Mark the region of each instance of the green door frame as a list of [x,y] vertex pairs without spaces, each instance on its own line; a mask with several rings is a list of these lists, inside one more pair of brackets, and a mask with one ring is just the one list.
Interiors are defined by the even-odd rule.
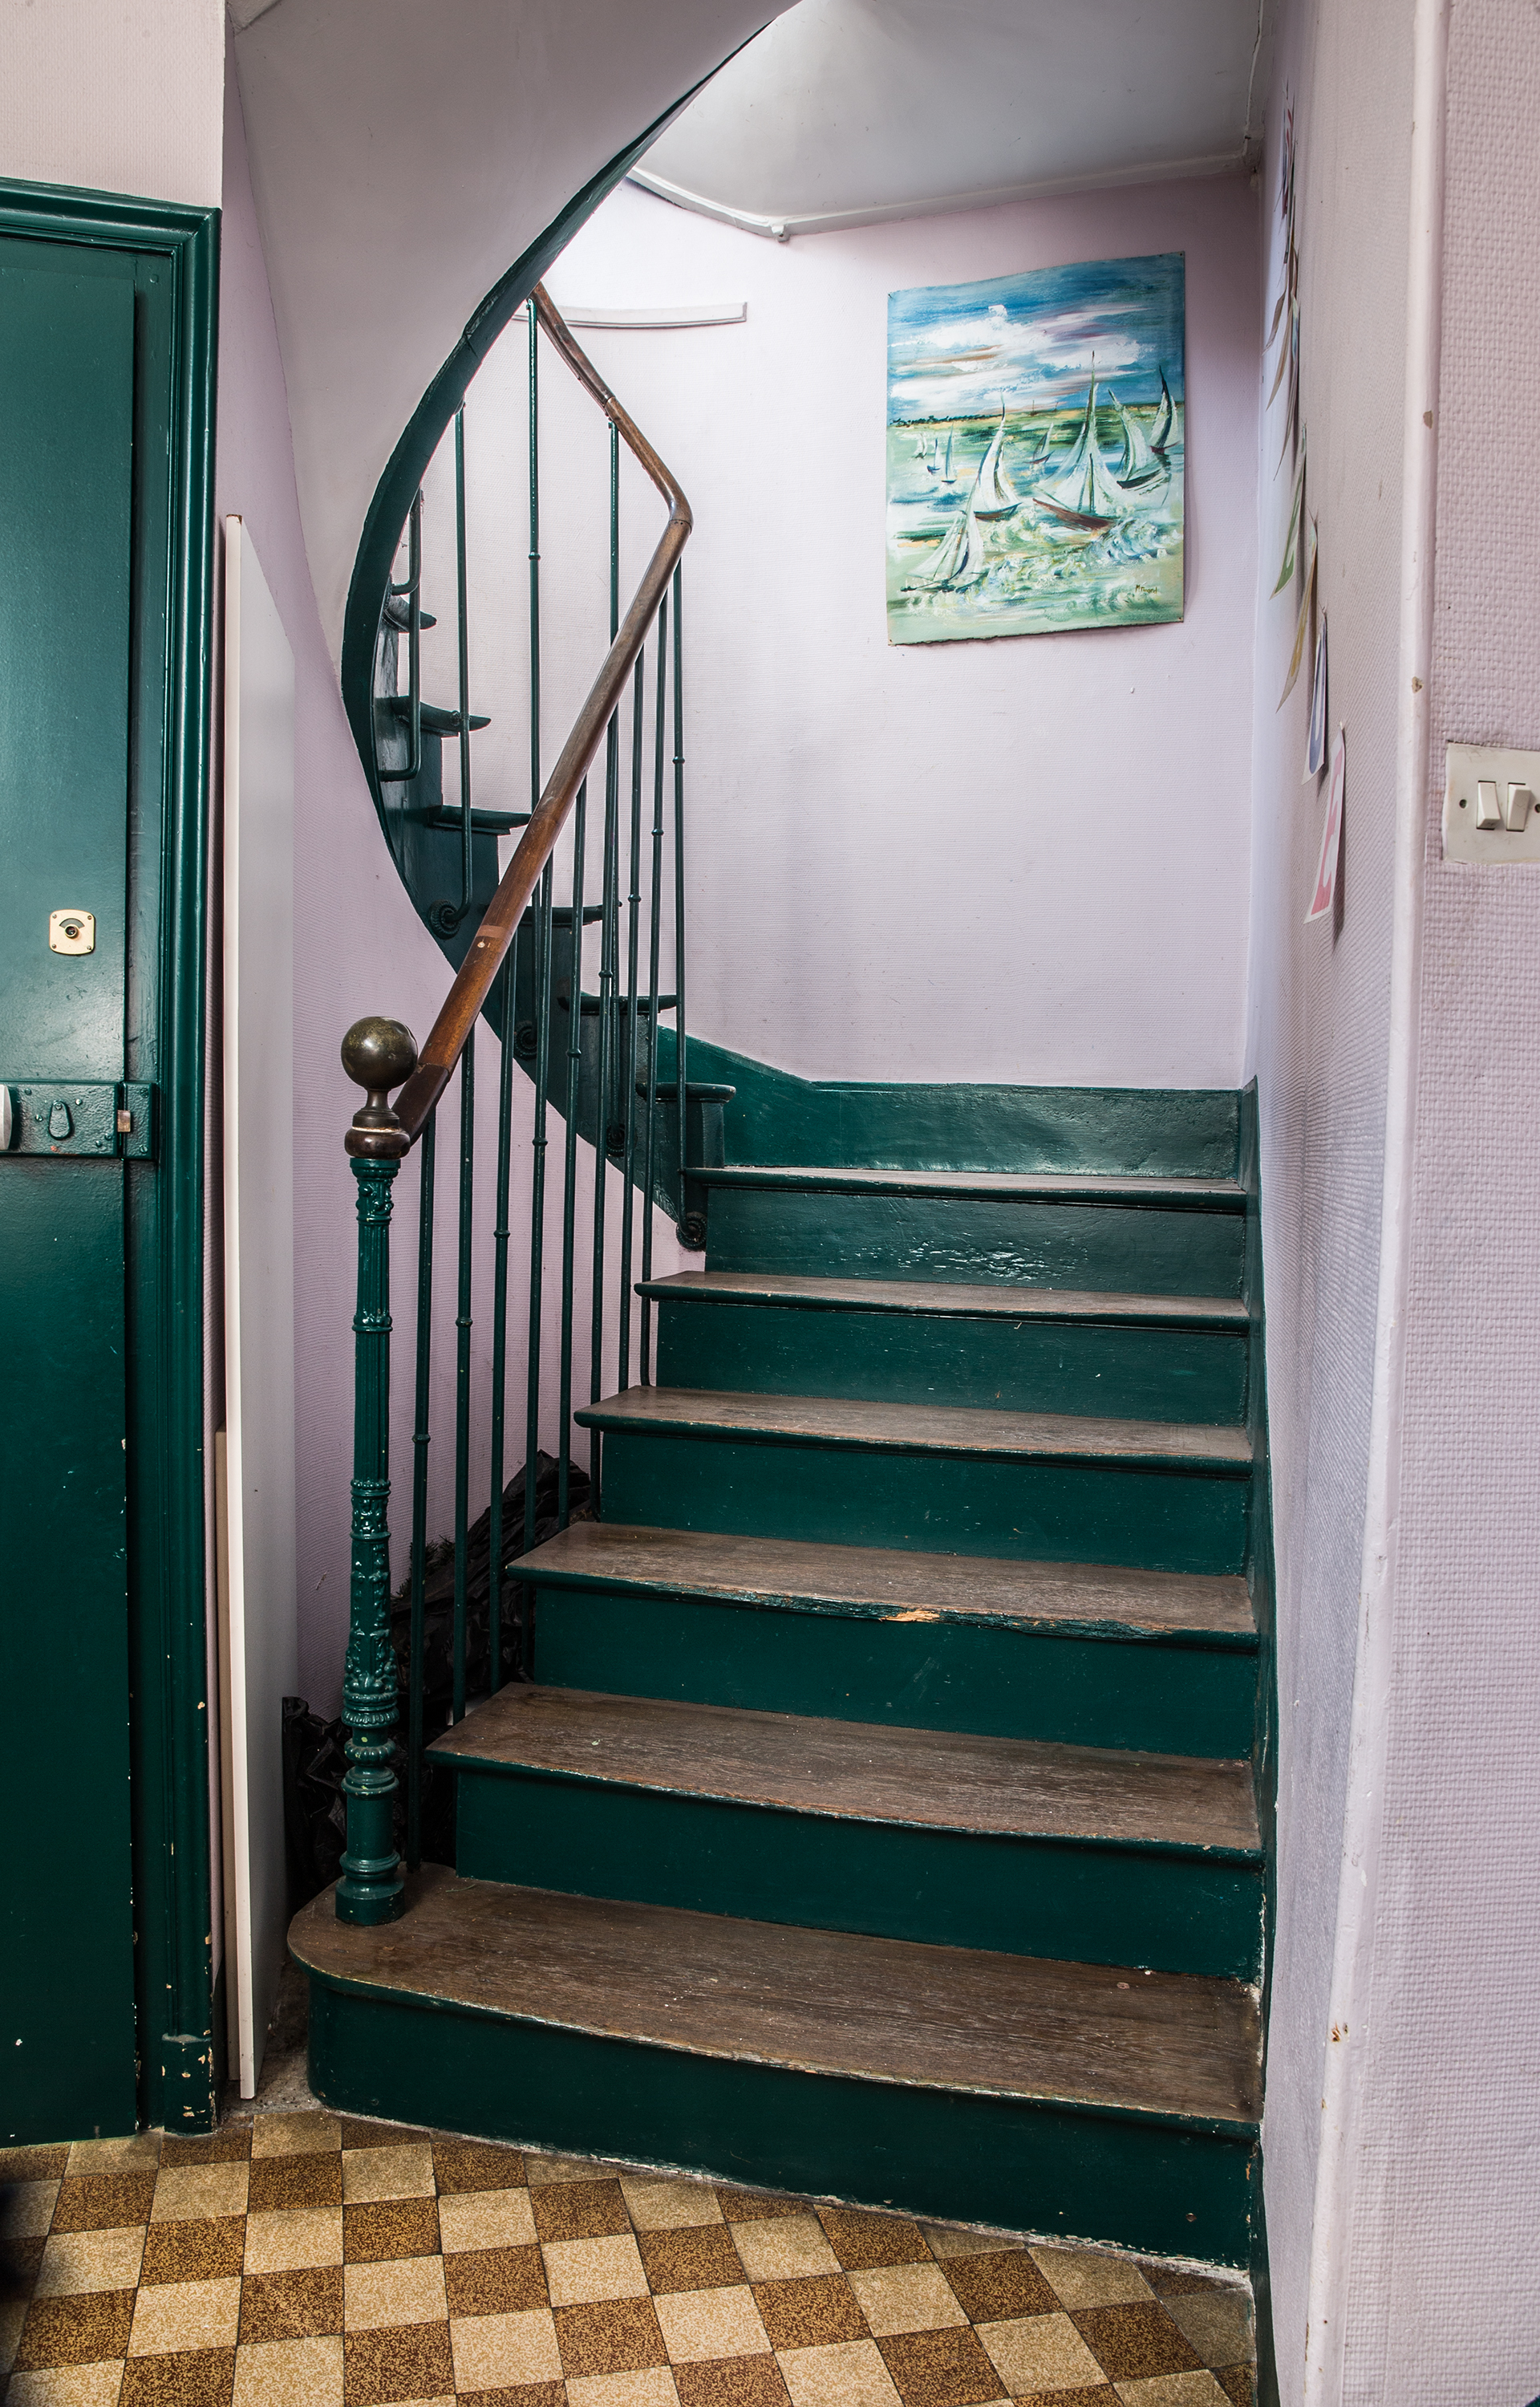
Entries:
[[[158,1088],[157,1161],[128,1165],[127,1259],[129,1607],[138,2110],[140,2122],[191,2133],[213,2128],[218,2103],[212,1943],[204,1419],[205,980],[210,777],[214,575],[213,493],[219,212],[112,193],[0,179],[0,237],[132,255],[135,299],[135,425],[128,1075]],[[68,1700],[47,1701],[61,1715],[61,1777],[68,1778]]]

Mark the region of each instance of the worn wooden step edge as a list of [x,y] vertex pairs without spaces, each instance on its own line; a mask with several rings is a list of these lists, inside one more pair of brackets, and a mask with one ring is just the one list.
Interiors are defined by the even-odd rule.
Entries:
[[1240,1762],[817,1718],[743,1708],[520,1685],[506,1686],[433,1743],[430,1752],[452,1769],[520,1776],[527,1774],[707,1803],[731,1803],[799,1818],[981,1837],[1067,1843],[1084,1847],[1257,1867],[1262,1856],[1250,1767]]
[[1027,1633],[1255,1653],[1259,1643],[1251,1601],[1244,1579],[1235,1574],[1174,1574],[1077,1563],[1031,1562],[604,1522],[573,1524],[506,1565],[507,1576],[564,1588],[622,1590],[639,1599],[670,1596],[773,1611],[804,1612],[904,1623],[954,1622]]
[[1251,1468],[1251,1440],[1246,1429],[1225,1425],[1162,1423],[1002,1409],[647,1387],[628,1389],[573,1412],[578,1424],[606,1431],[710,1437],[750,1437],[767,1443],[802,1443],[855,1450],[1019,1459],[1031,1461],[1116,1464],[1245,1476]]
[[1250,1323],[1246,1303],[1234,1298],[1166,1297],[960,1282],[855,1277],[832,1278],[754,1272],[684,1272],[636,1284],[637,1294],[668,1303],[741,1304],[923,1317],[1076,1324],[1192,1328],[1244,1332]]
[[829,1166],[728,1164],[691,1170],[691,1178],[710,1188],[744,1189],[1010,1199],[1237,1213],[1246,1209],[1246,1190],[1237,1180],[1120,1174],[921,1171]]
[[1233,1980],[1016,1958],[461,1879],[446,1868],[428,1864],[407,1878],[403,1917],[367,1930],[337,1923],[330,1888],[303,1909],[290,1928],[290,1950],[314,1979],[357,1994],[419,2001],[482,2018],[550,2027],[670,2052],[905,2087],[1018,2101],[1129,2122],[1253,2141],[1260,2122],[1261,2055],[1257,1992]]

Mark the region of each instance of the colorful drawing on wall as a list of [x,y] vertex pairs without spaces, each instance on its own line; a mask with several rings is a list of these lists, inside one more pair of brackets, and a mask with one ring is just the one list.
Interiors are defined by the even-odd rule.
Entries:
[[1175,253],[1038,270],[982,282],[906,290],[890,294],[887,452],[889,640],[905,644],[1175,620],[1182,618],[1184,509],[1184,257]]

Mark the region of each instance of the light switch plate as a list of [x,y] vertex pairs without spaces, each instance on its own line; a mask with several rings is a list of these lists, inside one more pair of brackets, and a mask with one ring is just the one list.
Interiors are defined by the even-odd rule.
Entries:
[[[1445,860],[1489,866],[1540,863],[1540,752],[1450,744],[1447,749],[1447,780],[1443,817],[1443,851]],[[1514,832],[1503,825],[1488,829],[1477,828],[1477,785],[1488,780],[1496,783],[1500,808],[1506,808],[1510,785],[1527,786],[1536,797],[1522,831]]]

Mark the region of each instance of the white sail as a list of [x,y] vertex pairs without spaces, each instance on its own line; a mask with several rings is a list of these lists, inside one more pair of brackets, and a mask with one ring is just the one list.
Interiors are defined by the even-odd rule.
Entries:
[[1161,397],[1149,439],[1151,450],[1156,453],[1163,452],[1170,441],[1174,427],[1174,405],[1163,369],[1161,375]]
[[1033,489],[1033,503],[1066,521],[1093,529],[1105,527],[1125,513],[1125,499],[1101,454],[1096,430],[1096,380],[1094,360],[1088,397],[1079,434],[1065,463],[1055,476],[1042,480]]
[[1161,464],[1153,456],[1138,421],[1132,418],[1109,387],[1107,397],[1116,412],[1123,441],[1123,459],[1117,477],[1125,488],[1148,482],[1162,474]]
[[950,485],[955,481],[952,463],[953,442],[953,432],[949,429],[946,439],[944,461],[941,472],[943,483]]
[[958,587],[977,581],[987,572],[986,538],[969,505],[958,512],[941,545],[912,583],[935,590]]
[[999,421],[980,464],[968,504],[969,512],[981,520],[993,520],[1008,518],[1021,506],[1021,500],[1001,463],[1005,430],[1005,409],[1002,398]]

